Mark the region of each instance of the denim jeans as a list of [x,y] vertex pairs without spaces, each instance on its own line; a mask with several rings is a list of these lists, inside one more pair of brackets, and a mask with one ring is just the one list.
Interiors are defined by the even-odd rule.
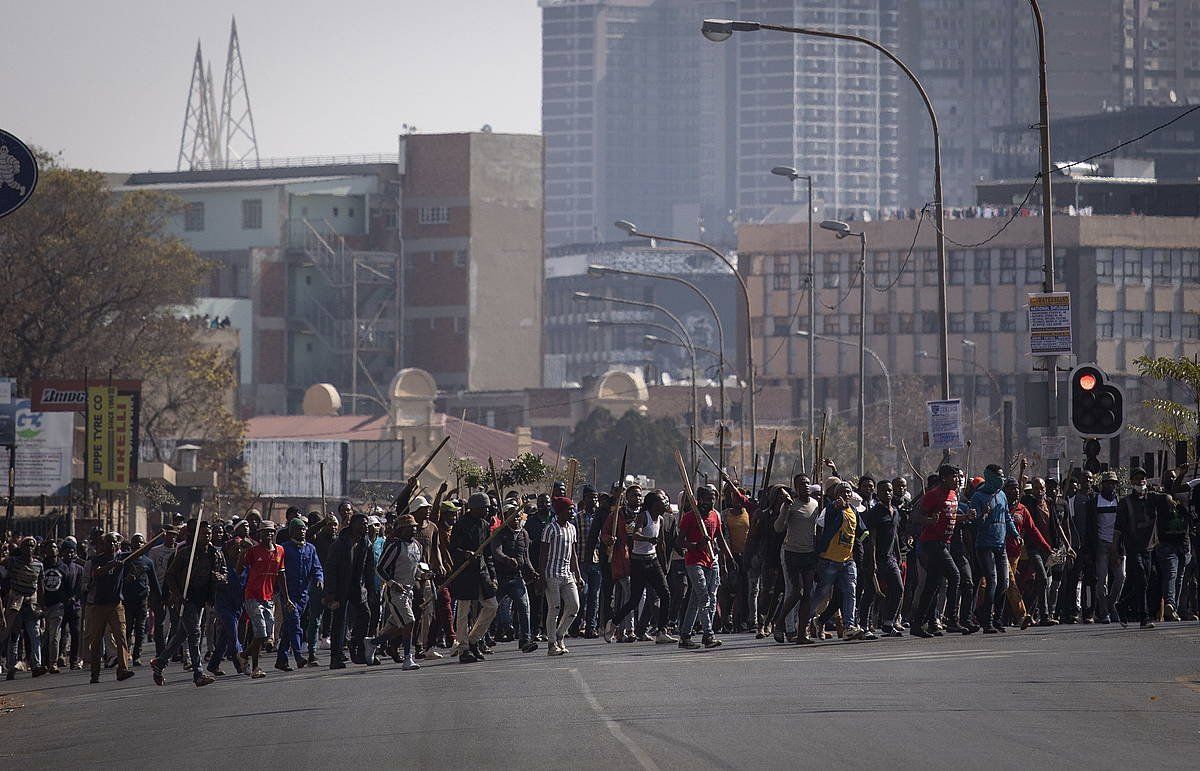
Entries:
[[1161,585],[1161,593],[1167,605],[1174,609],[1178,609],[1184,573],[1191,560],[1191,552],[1188,544],[1176,545],[1161,542],[1156,548],[1155,552]]
[[695,624],[698,620],[704,635],[712,635],[717,593],[720,583],[720,574],[718,566],[714,564],[711,568],[698,565],[690,565],[686,567],[687,575],[691,589],[690,598],[680,631],[681,636],[690,637]]
[[30,601],[25,603],[12,619],[10,627],[6,631],[7,637],[7,663],[8,671],[12,672],[17,660],[19,643],[23,631],[29,642],[28,656],[30,664],[35,668],[41,666],[42,662],[38,621]]
[[599,564],[594,563],[582,569],[584,581],[582,607],[579,619],[586,629],[596,630],[599,625],[599,606],[602,578],[602,574]]
[[531,634],[529,595],[523,578],[519,575],[514,575],[500,580],[497,595],[498,601],[507,598],[511,601],[511,614],[515,623],[515,630],[519,641],[522,645],[529,642]]
[[59,603],[46,609],[46,614],[44,620],[44,626],[41,643],[42,647],[42,662],[48,666],[55,663],[60,654],[59,646],[61,630],[64,623],[65,607],[64,603]]
[[977,550],[981,572],[981,578],[986,579],[985,598],[981,608],[980,621],[987,625],[999,626],[1002,622],[1004,602],[1009,581],[1009,569],[1005,547],[1000,546],[991,548],[982,548]]
[[241,606],[232,607],[222,604],[216,604],[214,610],[216,623],[213,647],[213,654],[209,662],[208,668],[212,671],[219,669],[220,662],[226,658],[233,660],[235,655],[241,652],[240,640],[237,631],[238,622],[241,612]]
[[683,559],[673,559],[670,564],[670,569],[668,573],[668,584],[671,595],[671,609],[668,618],[675,623],[677,630],[683,629],[683,618],[687,610],[688,586],[686,567]]
[[[1102,617],[1109,618],[1116,612],[1125,582],[1125,557],[1111,552],[1111,543],[1100,540],[1098,549],[1095,556],[1096,606],[1095,612],[1098,620]],[[1112,581],[1109,586],[1110,576]]]
[[194,677],[200,676],[202,661],[199,648],[201,623],[202,607],[189,600],[185,602],[180,623],[173,627],[162,655],[157,658],[160,664],[165,664],[181,650],[186,639],[188,654]]
[[842,602],[842,622],[848,625],[855,623],[855,601],[857,577],[857,568],[853,559],[840,563],[821,558],[817,567],[818,584],[812,605],[813,612],[819,612],[829,600],[836,585],[840,591]]

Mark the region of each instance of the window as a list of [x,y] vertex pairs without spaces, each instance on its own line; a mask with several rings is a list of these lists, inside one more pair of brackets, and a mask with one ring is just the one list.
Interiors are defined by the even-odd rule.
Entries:
[[823,260],[824,287],[829,288],[833,288],[839,286],[840,280],[840,258],[836,255],[826,255]]
[[1112,339],[1114,330],[1113,328],[1114,316],[1113,311],[1102,311],[1097,313],[1097,337],[1100,339]]
[[355,209],[353,208],[348,208],[348,217],[353,218],[355,214]]
[[1182,277],[1186,280],[1196,281],[1200,279],[1200,251],[1194,250],[1186,250],[1181,253],[1181,259]]
[[1154,333],[1154,337],[1158,339],[1170,339],[1172,323],[1170,312],[1155,312],[1153,316]]
[[1127,280],[1138,281],[1143,280],[1143,256],[1141,250],[1133,249],[1126,249],[1124,257],[1124,276]]
[[435,225],[448,224],[449,220],[449,208],[444,206],[433,206],[429,207],[420,207],[418,211],[418,223],[421,225]]
[[1181,335],[1183,339],[1192,340],[1200,339],[1200,314],[1194,313],[1188,313],[1183,316],[1181,324]]
[[873,317],[873,323],[872,325],[874,334],[889,334],[891,325],[890,322],[891,320],[889,316],[880,314]]
[[1016,312],[1005,311],[1000,314],[1000,332],[1012,332],[1016,331],[1017,325],[1016,316],[1017,316]]
[[205,227],[205,205],[201,202],[191,202],[186,205],[184,216],[184,230],[193,232],[198,231],[203,231]]
[[1031,285],[1043,284],[1044,276],[1044,264],[1042,256],[1042,251],[1039,249],[1031,249],[1026,252],[1025,261],[1025,283]]
[[914,332],[915,322],[915,316],[911,313],[900,313],[898,316],[898,332],[904,334],[910,334]]
[[922,317],[922,332],[926,334],[937,333],[940,331],[940,320],[937,312],[927,311],[923,311],[921,315]]
[[1140,338],[1144,336],[1144,330],[1142,313],[1135,311],[1126,311],[1123,315],[1123,335],[1128,338]]
[[1016,251],[1008,248],[1001,251],[999,262],[999,282],[1002,284],[1015,284],[1016,266]]
[[991,283],[991,254],[988,252],[979,252],[975,254],[974,275],[974,283],[977,285],[987,285]]
[[778,257],[774,257],[772,286],[774,290],[783,291],[791,290],[791,277],[790,260],[786,257]]
[[825,334],[841,334],[841,316],[838,314],[830,314],[823,317],[823,330]]
[[949,314],[948,325],[950,333],[963,333],[966,331],[965,326],[965,314],[960,312],[958,312]]
[[974,331],[979,332],[988,332],[992,331],[992,317],[990,313],[986,312],[974,313]]
[[468,257],[468,251],[464,249],[460,249],[455,252],[454,257],[454,267],[462,268],[466,266]]
[[952,285],[961,285],[965,282],[966,269],[965,267],[966,257],[965,253],[961,251],[952,251],[949,256],[949,283]]
[[925,253],[922,259],[923,273],[924,278],[923,285],[928,286],[937,286],[939,275],[937,257],[936,253]]
[[874,255],[873,259],[874,287],[881,289],[887,286],[892,281],[890,262],[890,253],[885,252]]
[[340,212],[340,211],[339,207],[333,207],[332,210],[332,216],[334,217],[338,217]]
[[1152,278],[1156,280],[1162,280],[1166,281],[1172,279],[1171,270],[1172,261],[1171,256],[1171,251],[1167,250],[1157,249],[1152,251]]
[[777,337],[787,337],[790,333],[791,321],[790,317],[775,317],[773,324],[773,335]]
[[1110,281],[1114,274],[1114,261],[1113,250],[1106,248],[1096,248],[1096,276],[1102,280],[1106,279]]
[[242,207],[242,229],[247,230],[257,230],[262,228],[262,199],[249,199],[241,201]]
[[848,317],[848,322],[849,332],[852,334],[858,334],[862,329],[862,318],[856,314],[850,314]]

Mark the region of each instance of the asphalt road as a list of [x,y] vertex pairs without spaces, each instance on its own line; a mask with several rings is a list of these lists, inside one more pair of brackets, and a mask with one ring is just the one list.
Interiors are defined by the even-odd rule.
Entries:
[[463,666],[445,659],[408,674],[395,665],[271,674],[260,682],[232,675],[199,690],[176,664],[165,687],[154,687],[147,667],[119,685],[110,670],[96,687],[80,671],[0,683],[0,765],[11,768],[126,767],[138,761],[172,768],[320,768],[371,763],[410,768],[700,768],[861,767],[869,764],[897,768],[1026,768],[1030,766],[1196,768],[1200,738],[1200,624],[1183,622],[1153,629],[1083,626],[1013,631],[1006,635],[827,643],[803,648],[737,634],[716,651],[688,652],[669,646],[574,640],[566,657],[516,653],[508,643],[486,662]]

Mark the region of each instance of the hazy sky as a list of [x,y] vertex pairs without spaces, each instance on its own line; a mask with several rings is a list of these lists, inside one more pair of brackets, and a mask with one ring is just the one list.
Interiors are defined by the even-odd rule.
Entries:
[[540,10],[533,0],[68,0],[20,1],[20,14],[7,13],[5,43],[0,49],[0,69],[6,73],[0,127],[43,149],[62,153],[67,164],[107,171],[174,170],[196,42],[200,40],[220,91],[232,14],[236,16],[261,156],[268,157],[329,154],[394,152],[402,123],[414,124],[422,133],[477,130],[486,122],[499,132],[538,132],[540,121]]

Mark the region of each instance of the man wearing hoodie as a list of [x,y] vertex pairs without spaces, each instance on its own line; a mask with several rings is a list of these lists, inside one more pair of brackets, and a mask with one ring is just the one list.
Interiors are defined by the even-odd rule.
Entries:
[[946,607],[952,626],[958,623],[959,572],[950,550],[950,546],[958,516],[957,492],[962,478],[961,470],[951,465],[942,465],[938,471],[938,482],[922,496],[918,509],[922,527],[920,535],[921,557],[927,572],[917,611],[910,632],[914,636],[925,638],[942,635],[934,626],[935,600],[943,583],[946,589]]
[[1004,479],[1001,467],[995,464],[986,467],[983,481],[970,500],[970,508],[976,512],[977,520],[975,546],[983,579],[986,583],[984,603],[978,612],[984,634],[992,634],[1004,630],[1002,622],[1003,607],[1009,580],[1009,568],[1005,546],[1006,538],[1010,536],[1020,542],[1021,538],[1010,512],[1008,499],[1003,489]]

